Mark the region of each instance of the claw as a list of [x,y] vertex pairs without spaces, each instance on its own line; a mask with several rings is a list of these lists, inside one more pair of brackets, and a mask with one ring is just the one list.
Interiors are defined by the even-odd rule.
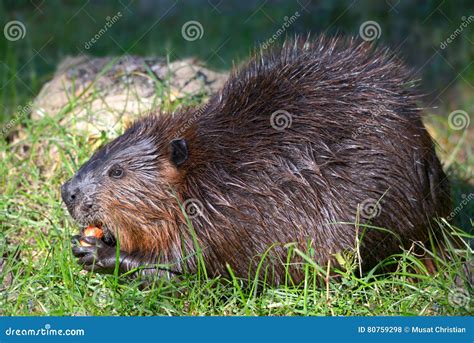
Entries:
[[90,254],[95,254],[95,253],[97,249],[95,246],[74,246],[72,249],[72,251],[75,257],[79,258],[85,255]]
[[115,268],[116,258],[116,248],[108,245],[100,239],[99,239],[94,236],[83,236],[77,235],[72,237],[72,241],[74,245],[72,248],[73,255],[78,259],[78,263],[87,271],[92,271],[108,273],[112,272]]

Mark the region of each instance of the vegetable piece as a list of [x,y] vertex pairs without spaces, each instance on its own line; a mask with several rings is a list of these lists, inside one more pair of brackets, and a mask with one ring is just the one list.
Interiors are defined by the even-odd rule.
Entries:
[[[84,229],[83,235],[88,237],[93,236],[97,238],[99,240],[103,238],[103,231],[101,228],[90,225],[88,227]],[[91,245],[85,242],[81,241],[80,240],[80,245],[83,246],[89,246]]]

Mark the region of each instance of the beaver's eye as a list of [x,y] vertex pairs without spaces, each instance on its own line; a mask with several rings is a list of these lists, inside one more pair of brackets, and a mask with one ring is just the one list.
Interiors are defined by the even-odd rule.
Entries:
[[109,176],[113,178],[118,179],[122,177],[123,177],[124,173],[123,169],[119,166],[115,165],[109,171]]

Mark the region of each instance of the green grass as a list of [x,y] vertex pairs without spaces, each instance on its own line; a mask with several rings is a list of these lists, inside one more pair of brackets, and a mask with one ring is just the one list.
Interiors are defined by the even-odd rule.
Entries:
[[[130,5],[131,13],[112,3],[91,2],[76,16],[67,21],[83,4],[78,2],[45,2],[40,11],[34,11],[30,1],[4,1],[0,6],[1,23],[11,20],[22,20],[27,28],[26,39],[14,42],[0,39],[0,121],[2,130],[13,119],[13,126],[7,128],[8,136],[0,136],[0,260],[4,262],[0,272],[0,315],[466,315],[472,313],[473,300],[462,261],[473,259],[471,250],[448,248],[446,259],[435,258],[439,272],[429,275],[417,255],[409,250],[383,263],[396,265],[395,271],[388,273],[379,268],[360,278],[354,266],[339,272],[340,278],[325,278],[326,266],[314,266],[310,261],[304,266],[307,277],[301,285],[283,285],[275,287],[244,288],[240,280],[208,279],[201,275],[188,275],[173,279],[160,279],[143,291],[135,280],[83,272],[72,256],[70,237],[78,231],[61,203],[59,188],[90,156],[96,147],[121,132],[108,132],[93,141],[59,124],[60,119],[82,102],[71,100],[69,108],[35,121],[27,113],[15,119],[17,106],[27,104],[50,77],[59,62],[65,55],[78,53],[77,46],[82,46],[103,26],[105,17],[121,10],[126,14],[88,53],[97,56],[123,54],[123,49],[138,55],[167,55],[172,60],[196,55],[213,67],[225,70],[248,54],[256,42],[263,42],[281,26],[282,18],[301,8],[295,3],[286,3],[273,7],[266,5],[249,19],[255,9],[242,3],[234,8],[221,6],[222,15],[211,9],[206,1],[202,7],[180,4],[136,44],[139,37],[146,33],[162,12],[157,10],[156,16],[141,12],[136,3]],[[358,2],[345,12],[348,3],[333,1],[302,11],[302,17],[289,29],[288,34],[318,32],[356,34],[362,21],[375,19],[381,24],[383,44],[394,46],[405,40],[400,53],[412,66],[418,66],[425,91],[435,91],[441,106],[437,109],[426,109],[426,124],[440,145],[438,152],[452,184],[453,206],[459,210],[451,225],[443,224],[445,235],[455,236],[459,229],[472,233],[474,213],[473,201],[462,206],[462,200],[474,192],[473,119],[468,130],[456,131],[449,126],[447,114],[459,108],[472,113],[473,53],[468,38],[472,41],[472,27],[445,50],[433,55],[433,50],[459,26],[460,17],[472,12],[468,1],[457,3],[432,1],[417,7],[406,1],[397,6],[399,13],[389,12],[386,4],[375,6],[364,1]],[[181,25],[189,20],[198,20],[204,25],[204,40],[188,42],[181,38]],[[157,85],[157,96],[166,98],[166,93]],[[166,102],[168,109],[174,109],[182,104]],[[226,42],[217,55],[212,53]]]
[[[1,162],[0,229],[0,256],[5,255],[5,264],[0,275],[0,315],[463,315],[470,314],[472,304],[468,302],[459,306],[449,298],[460,294],[462,301],[469,300],[469,289],[462,262],[473,258],[467,246],[462,249],[447,248],[448,259],[435,258],[439,272],[430,276],[419,257],[410,250],[381,263],[396,265],[395,271],[389,273],[377,268],[360,278],[357,273],[357,266],[349,265],[347,270],[338,270],[339,278],[327,277],[325,266],[315,266],[308,257],[305,265],[306,279],[301,285],[288,284],[273,288],[251,281],[245,288],[240,280],[219,278],[207,279],[204,273],[183,276],[173,279],[158,279],[148,288],[141,290],[137,281],[124,277],[87,273],[81,270],[71,253],[70,237],[78,231],[60,201],[59,187],[84,162],[89,158],[95,146],[113,137],[113,133],[104,134],[93,146],[86,135],[78,135],[59,124],[60,118],[69,114],[65,111],[35,121],[23,116],[19,136],[12,142],[0,141]],[[462,180],[460,174],[472,172],[472,156],[466,155],[473,150],[464,139],[461,149],[452,149],[465,154],[466,162],[459,164],[456,157],[446,153],[443,158],[453,161],[449,167],[450,174]],[[430,125],[433,131],[444,133],[458,146],[448,125],[440,119]],[[454,184],[454,195],[470,190],[469,183],[459,181]],[[459,234],[458,229],[445,223],[443,227],[448,237]],[[472,218],[472,209],[467,206],[462,211],[462,216]],[[69,104],[69,109],[80,105],[80,101]],[[454,223],[462,223],[458,217]]]

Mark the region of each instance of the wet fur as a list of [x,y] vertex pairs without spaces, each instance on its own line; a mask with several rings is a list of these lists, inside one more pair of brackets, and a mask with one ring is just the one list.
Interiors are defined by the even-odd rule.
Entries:
[[[286,243],[294,242],[305,251],[309,243],[314,249],[314,259],[323,266],[337,252],[354,250],[356,239],[355,221],[389,229],[396,235],[368,228],[361,247],[362,266],[366,269],[415,241],[425,242],[433,218],[447,215],[450,209],[449,184],[434,151],[434,144],[422,123],[410,76],[398,59],[385,50],[376,50],[366,43],[323,37],[316,41],[297,40],[272,51],[259,53],[240,69],[232,73],[224,88],[201,108],[183,110],[173,115],[152,115],[139,120],[121,136],[97,153],[81,168],[76,177],[91,179],[95,186],[88,196],[94,204],[94,210],[69,209],[82,225],[98,219],[118,236],[123,251],[131,253],[144,263],[175,263],[173,269],[196,271],[195,247],[180,205],[188,199],[198,199],[203,205],[202,215],[191,218],[209,274],[227,274],[227,263],[238,276],[247,277],[249,270],[254,272],[261,256],[270,247],[274,282],[279,283],[285,274]],[[189,158],[177,168],[170,159],[170,142],[177,137],[185,139],[189,147]],[[381,210],[379,215],[371,219],[357,218],[358,206],[369,198],[379,200]],[[281,131],[274,129],[270,122],[272,112],[285,110],[293,116],[291,126]],[[124,179],[112,180],[106,177],[106,170],[115,162],[126,166]],[[302,277],[296,265],[289,270],[296,280]]]

